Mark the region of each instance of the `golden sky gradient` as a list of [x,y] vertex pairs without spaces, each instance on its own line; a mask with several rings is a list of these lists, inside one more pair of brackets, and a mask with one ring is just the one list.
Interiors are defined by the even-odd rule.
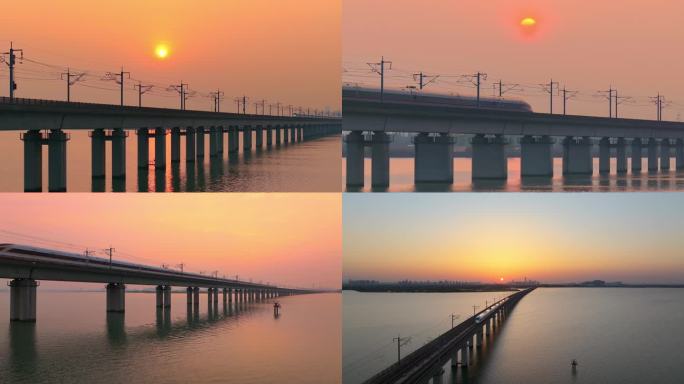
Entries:
[[557,194],[477,194],[448,195],[394,194],[390,196],[344,195],[343,278],[390,280],[449,280],[494,282],[502,278],[506,281],[526,278],[549,282],[568,282],[598,279],[636,283],[683,283],[684,259],[681,254],[684,243],[679,231],[684,221],[681,208],[684,198],[679,194],[616,194],[607,199],[605,195]]
[[[109,195],[79,194],[40,196],[17,194],[0,195],[0,209],[3,219],[0,225],[0,241],[54,248],[82,253],[87,247],[99,251],[110,246],[115,248],[114,258],[151,265],[186,263],[186,270],[197,272],[218,270],[220,275],[233,276],[237,274],[243,279],[307,287],[339,287],[341,279],[341,196],[332,194],[243,194],[237,193],[225,194],[204,193],[200,194],[171,194],[150,196],[138,194]],[[6,232],[37,236],[41,241],[33,242]],[[59,241],[70,244],[55,244],[50,241]]]
[[[0,31],[0,44],[5,52],[13,39],[16,48],[23,48],[26,57],[46,63],[90,71],[92,78],[73,89],[73,100],[118,103],[118,93],[87,87],[92,86],[115,88],[116,84],[97,81],[100,73],[119,70],[122,64],[136,78],[166,85],[186,82],[194,90],[206,93],[220,87],[226,94],[224,110],[235,110],[233,98],[245,94],[255,102],[262,99],[305,107],[339,109],[341,0],[199,0],[195,1],[123,0],[112,3],[78,0],[34,0],[4,4]],[[53,78],[61,70],[26,62],[18,66],[19,88],[17,96],[58,99],[66,98],[66,83],[58,80],[33,80],[27,78]],[[178,97],[168,92],[168,97],[149,95],[144,96],[152,104],[175,107],[179,104]],[[209,98],[197,96],[188,101],[188,108],[208,109],[213,105]],[[155,55],[156,44],[167,43],[169,53],[166,59],[160,61]],[[4,85],[7,80],[7,68],[3,65],[0,71],[0,80]],[[137,96],[132,89],[126,96],[129,103],[137,103]],[[0,95],[7,96],[7,87],[2,86]]]

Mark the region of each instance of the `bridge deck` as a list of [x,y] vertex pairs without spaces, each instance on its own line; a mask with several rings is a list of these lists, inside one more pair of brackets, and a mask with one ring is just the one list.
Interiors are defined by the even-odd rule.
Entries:
[[[486,312],[489,308],[494,307],[500,303],[508,308],[512,307],[523,297],[535,288],[529,288],[508,296],[503,302],[498,302],[469,318],[408,355],[399,362],[394,364],[367,380],[364,384],[415,383],[421,383],[428,380],[436,367],[441,367],[447,360],[453,356],[454,352],[478,331],[484,325],[476,322],[476,318]],[[487,320],[493,316],[493,312],[491,312],[480,320]]]
[[101,283],[116,283],[150,285],[196,286],[204,287],[223,288],[286,290],[290,292],[311,292],[306,290],[293,289],[229,279],[215,278],[210,276],[115,260],[110,261],[106,258],[87,256],[54,250],[11,244],[0,244],[0,278],[29,278],[37,280],[44,280]]
[[121,128],[128,129],[164,127],[211,126],[248,125],[257,126],[301,124],[309,125],[316,124],[340,124],[341,118],[305,115],[283,116],[228,113],[164,108],[125,106],[106,104],[67,102],[36,99],[16,99],[12,102],[6,97],[0,97],[0,130],[57,129],[91,129],[102,128],[106,129]]
[[342,102],[344,113],[343,130],[427,133],[496,134],[515,135],[588,136],[676,138],[684,138],[684,123],[680,122],[570,115],[565,115],[520,111],[498,110],[458,106],[450,106],[399,101],[383,101],[359,97],[344,97]]

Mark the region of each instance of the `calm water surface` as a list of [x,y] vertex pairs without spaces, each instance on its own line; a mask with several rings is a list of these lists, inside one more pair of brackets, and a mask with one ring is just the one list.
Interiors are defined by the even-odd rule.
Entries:
[[[454,372],[448,363],[445,367],[445,382],[546,384],[553,383],[684,383],[684,365],[682,359],[684,312],[684,289],[570,288],[541,288],[526,296],[514,309],[502,327],[486,340],[484,348],[477,355],[475,365],[465,373],[460,369]],[[407,352],[418,347],[450,326],[449,312],[467,312],[467,308],[488,295],[477,293],[417,294],[399,293],[364,294],[345,292],[343,296],[343,383],[359,383],[396,360],[396,346],[390,342],[400,331],[403,336],[413,336],[412,342],[405,347]],[[573,373],[570,364],[572,358],[579,361],[578,369]]]
[[340,358],[341,296],[337,294],[324,294],[284,297],[277,300],[282,304],[281,315],[274,319],[272,301],[223,310],[222,300],[219,296],[219,312],[208,314],[205,295],[201,295],[200,313],[188,313],[185,293],[173,294],[170,316],[157,315],[154,293],[127,293],[125,316],[105,314],[105,292],[49,292],[38,289],[38,318],[35,324],[9,323],[9,292],[0,292],[0,381],[4,383],[233,383],[340,383]]
[[[611,167],[612,173],[608,175],[598,175],[599,163],[598,157],[594,159],[595,176],[579,176],[563,177],[562,172],[562,158],[554,158],[554,176],[551,180],[547,178],[522,180],[520,176],[520,158],[508,158],[508,181],[480,181],[473,183],[471,177],[471,158],[454,158],[454,183],[445,185],[436,184],[414,185],[414,160],[410,158],[392,158],[390,162],[390,183],[389,192],[443,192],[454,191],[458,192],[481,191],[536,192],[611,192],[634,191],[679,191],[684,190],[684,172],[675,170],[675,164],[672,158],[671,171],[650,173],[647,170],[647,159],[643,159],[642,172],[634,175],[630,172],[626,174],[616,175],[617,163],[616,159],[611,159]],[[367,158],[365,162],[365,186],[361,191],[365,192],[374,191],[371,187],[371,159]],[[343,179],[346,175],[346,163],[343,159]],[[359,188],[346,188],[347,191],[359,192]],[[631,158],[627,163],[631,168]]]
[[[137,137],[132,131],[126,142],[126,179],[113,182],[111,176],[111,142],[107,142],[106,179],[95,179],[91,178],[91,143],[87,131],[66,131],[72,135],[67,145],[67,191],[76,192],[101,191],[173,191],[262,192],[340,192],[342,187],[340,166],[341,143],[339,135],[296,143],[284,144],[243,153],[241,140],[239,154],[229,156],[224,148],[223,159],[209,157],[209,137],[205,135],[205,162],[185,163],[185,140],[181,138],[181,162],[170,163],[170,135],[167,135],[166,146],[167,168],[157,172],[152,165],[148,171],[139,172],[137,165]],[[19,132],[0,132],[0,192],[23,192],[23,143],[19,138]],[[43,147],[43,190],[47,192],[48,180],[48,161],[47,146]],[[150,137],[149,146],[150,163],[154,164],[154,140]],[[227,134],[223,139],[227,148]],[[255,135],[252,140],[253,146],[256,141]]]

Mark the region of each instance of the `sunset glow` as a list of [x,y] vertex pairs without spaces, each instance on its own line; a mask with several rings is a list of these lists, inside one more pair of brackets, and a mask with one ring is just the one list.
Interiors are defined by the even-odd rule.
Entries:
[[155,49],[155,54],[158,58],[163,59],[167,57],[169,53],[169,49],[167,45],[165,44],[158,44]]
[[535,26],[537,23],[535,19],[530,17],[527,17],[523,19],[520,21],[521,26],[528,27]]
[[[531,195],[490,195],[478,193],[462,195],[457,199],[449,195],[399,195],[344,196],[343,278],[348,279],[401,280],[446,280],[486,282],[531,279],[547,282],[569,282],[603,279],[607,281],[683,283],[680,272],[684,266],[679,250],[684,246],[684,239],[676,234],[681,213],[671,207],[683,206],[684,198],[674,195],[644,202],[638,194],[614,197],[609,200],[592,196],[568,195],[541,196]],[[650,231],[647,226],[634,227],[632,223],[640,221],[645,223],[658,222],[660,231]],[[644,258],[645,253],[653,256]]]
[[[98,80],[103,73],[124,67],[134,79],[166,86],[182,81],[189,84],[193,91],[204,93],[220,88],[226,90],[226,99],[244,95],[273,103],[277,101],[302,107],[339,109],[340,99],[339,93],[341,52],[338,44],[341,7],[340,1],[300,0],[295,1],[267,0],[233,1],[201,0],[190,2],[154,0],[122,0],[103,12],[101,3],[76,0],[37,0],[30,2],[14,2],[4,10],[9,16],[0,25],[0,52],[7,52],[11,40],[17,48],[24,48],[25,58],[65,69],[69,67],[90,73],[88,77],[74,85],[71,98],[85,102],[118,103],[120,94]],[[49,80],[47,67],[27,61],[16,67],[19,80],[17,96],[58,100],[66,96],[62,82]],[[177,98],[163,88],[145,95],[146,105],[176,108]],[[203,97],[188,99],[188,109],[205,109],[210,105]],[[131,87],[125,87],[125,99],[137,103],[137,92]],[[0,96],[7,96],[6,86],[2,88]]]
[[[6,194],[0,197],[0,210],[3,214],[3,223],[0,227],[0,243],[10,242],[81,253],[87,248],[96,252],[95,256],[102,256],[102,249],[112,246],[117,250],[113,256],[121,260],[156,266],[185,264],[186,270],[195,272],[218,270],[220,275],[232,276],[239,275],[241,279],[309,287],[315,286],[336,287],[340,281],[341,207],[339,195],[325,194],[277,194],[242,193],[223,194],[199,193],[201,194],[159,195],[128,194],[118,195],[79,194],[31,196],[19,194]],[[23,238],[14,234],[35,236]]]

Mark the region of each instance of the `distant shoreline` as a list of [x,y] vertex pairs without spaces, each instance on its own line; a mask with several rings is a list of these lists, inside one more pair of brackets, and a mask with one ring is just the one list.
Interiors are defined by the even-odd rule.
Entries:
[[[343,287],[343,291],[350,291],[362,293],[465,293],[488,292],[514,292],[528,287],[496,286],[468,287],[457,288],[455,287],[411,287],[381,286],[370,286],[366,287],[350,286]],[[595,286],[575,284],[540,284],[535,287],[544,288],[668,288],[679,289],[684,288],[684,284],[629,284],[617,285]]]

